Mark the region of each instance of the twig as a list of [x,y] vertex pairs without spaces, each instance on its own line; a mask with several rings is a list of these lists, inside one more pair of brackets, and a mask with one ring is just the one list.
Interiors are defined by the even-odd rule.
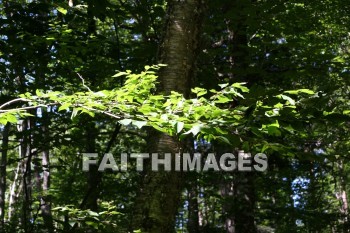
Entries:
[[90,88],[89,87],[85,85],[85,81],[83,77],[78,73],[77,74],[82,81],[83,86],[88,89],[88,91],[92,92]]

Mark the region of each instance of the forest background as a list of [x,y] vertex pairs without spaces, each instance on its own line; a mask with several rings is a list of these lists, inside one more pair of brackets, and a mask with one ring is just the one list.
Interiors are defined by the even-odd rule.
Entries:
[[[158,233],[176,232],[205,233],[306,232],[311,233],[350,232],[348,199],[349,187],[349,101],[350,3],[338,0],[212,0],[127,0],[9,1],[0,0],[0,151],[0,232],[143,232]],[[179,153],[184,152],[221,155],[226,152],[235,153],[242,150],[251,154],[264,153],[268,158],[268,170],[264,172],[215,171],[209,172],[152,172],[148,163],[141,173],[132,168],[127,172],[97,172],[97,165],[87,172],[82,170],[82,153],[115,154],[137,152]]]

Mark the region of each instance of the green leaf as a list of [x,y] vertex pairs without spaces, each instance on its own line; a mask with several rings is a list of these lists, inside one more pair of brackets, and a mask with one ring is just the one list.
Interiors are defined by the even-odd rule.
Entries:
[[11,123],[16,123],[17,121],[17,117],[13,114],[7,114],[7,121]]
[[4,118],[2,118],[1,114],[0,116],[0,125],[6,125],[7,124],[7,120]]
[[180,133],[182,130],[184,126],[184,123],[182,122],[177,122],[177,133]]
[[14,115],[17,113],[13,112],[8,112],[4,113],[0,113],[0,124],[5,125],[9,122],[10,123],[16,123],[17,121],[17,117]]
[[221,141],[229,145],[231,145],[231,143],[228,138],[227,138],[223,136],[219,136],[216,138],[220,140],[218,141]]
[[90,216],[94,216],[98,217],[100,215],[96,212],[92,211],[89,210],[87,211]]
[[338,56],[332,59],[333,62],[341,63],[345,63],[345,61],[344,57],[340,56]]
[[132,124],[136,126],[140,129],[147,124],[147,121],[132,121]]
[[269,124],[269,126],[273,126],[279,128],[280,126],[278,120],[275,120],[275,122],[271,124]]
[[120,72],[116,74],[111,77],[118,77],[126,75],[127,75],[131,74],[127,72]]
[[218,101],[217,99],[216,103],[227,103],[232,101],[233,100],[225,96],[218,96]]
[[67,110],[71,105],[72,104],[67,102],[63,104],[59,107],[58,111],[60,111]]
[[72,228],[74,226],[76,222],[74,221],[69,221],[69,224]]
[[39,97],[43,96],[43,92],[41,90],[37,89],[36,90],[36,95]]
[[94,228],[94,229],[98,229],[98,223],[91,221],[86,221],[86,224]]
[[290,97],[286,95],[280,94],[282,95],[277,96],[283,99],[284,100],[288,101],[291,105],[295,105],[295,101]]
[[188,134],[191,133],[195,136],[199,133],[202,127],[202,125],[198,124],[196,125],[195,125],[191,128],[192,129],[184,134]]
[[294,90],[284,91],[284,93],[292,94],[296,94],[303,93],[311,95],[315,94],[315,92],[309,89],[297,89],[299,90]]
[[277,128],[279,127],[274,126],[270,126],[272,125],[268,126],[268,134],[270,135],[277,136],[281,136],[281,131]]
[[235,87],[239,89],[243,92],[249,92],[249,89],[245,86],[243,86],[247,83],[244,82],[242,83],[235,83],[231,86]]
[[131,119],[122,119],[124,120],[120,120],[119,123],[125,126],[129,125],[132,121]]
[[192,88],[192,92],[198,96],[196,97],[199,97],[205,95],[207,92],[208,91],[202,88],[197,87],[193,89]]
[[215,127],[215,131],[220,134],[222,135],[226,135],[227,133],[227,132],[218,127]]
[[68,14],[67,13],[67,9],[61,7],[57,7],[57,10],[64,15]]
[[223,89],[229,85],[230,84],[227,83],[223,84],[218,84],[219,87]]
[[79,109],[75,108],[75,110],[74,108],[71,116],[71,120],[72,119],[77,116],[77,115],[79,111]]

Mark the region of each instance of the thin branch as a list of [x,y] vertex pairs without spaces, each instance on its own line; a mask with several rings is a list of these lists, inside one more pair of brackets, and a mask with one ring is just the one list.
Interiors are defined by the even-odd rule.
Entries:
[[83,86],[88,89],[89,92],[92,92],[90,88],[89,87],[85,85],[85,81],[83,77],[78,73],[77,74],[82,81]]
[[[57,105],[60,103],[54,103],[50,104],[46,104],[48,105],[40,104],[36,106],[30,106],[19,108],[5,110],[1,110],[0,108],[0,113],[3,113],[15,111],[20,111],[34,109],[41,107],[45,107],[50,106]],[[29,102],[29,100],[25,100],[28,102]]]
[[30,107],[25,107],[12,109],[6,110],[0,110],[0,113],[12,112],[26,110],[35,109],[41,106],[28,106]]
[[27,102],[31,101],[23,98],[16,98],[18,99],[14,99],[12,100],[7,102],[0,106],[0,110],[1,109],[16,102]]
[[112,117],[117,119],[121,119],[123,118],[119,116],[109,112],[101,110],[88,107],[78,104],[79,105],[75,105],[77,106],[85,109],[91,111],[101,113]]

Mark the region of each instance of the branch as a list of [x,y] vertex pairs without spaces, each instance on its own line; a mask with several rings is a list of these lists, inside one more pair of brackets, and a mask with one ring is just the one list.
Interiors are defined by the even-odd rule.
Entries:
[[[20,111],[34,109],[41,107],[46,107],[60,104],[58,103],[54,103],[50,104],[46,104],[48,105],[41,104],[34,106],[30,106],[18,108],[5,110],[1,110],[2,105],[0,108],[0,113],[4,113],[14,111]],[[4,104],[4,106],[9,105],[8,103],[10,102],[8,102]],[[30,102],[30,100],[25,100],[24,98],[24,101]]]
[[[27,102],[31,101],[23,98],[16,98],[18,99],[14,99],[12,100],[7,102],[0,106],[0,110],[1,109],[16,102]],[[4,109],[3,111],[5,111]]]
[[0,113],[10,112],[19,111],[26,110],[35,109],[41,106],[28,106],[30,107],[25,107],[12,109],[6,110],[0,110]]
[[79,104],[75,105],[82,108],[83,108],[90,111],[97,112],[110,116],[119,120],[120,119],[121,119],[123,118],[119,116],[109,112],[93,108],[87,107],[83,105]]

